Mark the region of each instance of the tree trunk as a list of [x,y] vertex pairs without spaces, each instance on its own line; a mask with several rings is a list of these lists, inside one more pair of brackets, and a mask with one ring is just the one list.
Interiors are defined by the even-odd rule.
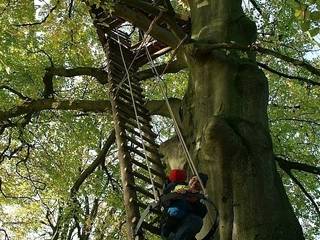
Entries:
[[184,98],[182,110],[182,129],[198,170],[209,174],[209,182],[207,188],[210,197],[218,207],[220,217],[219,240],[289,240],[304,239],[301,228],[294,214],[276,169],[273,157],[272,143],[269,132],[267,111],[268,93],[268,86],[266,77],[256,64],[253,56],[246,56],[242,53],[234,51],[200,51],[196,46],[200,43],[228,42],[233,41],[240,44],[247,45],[256,40],[256,26],[243,14],[240,0],[189,0],[192,22],[192,38],[197,45],[191,44],[185,48],[184,55],[189,67],[191,75],[187,92]]

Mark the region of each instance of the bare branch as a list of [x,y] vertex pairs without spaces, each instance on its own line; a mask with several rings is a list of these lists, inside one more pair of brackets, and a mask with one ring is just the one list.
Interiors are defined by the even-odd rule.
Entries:
[[306,123],[310,125],[320,126],[320,123],[316,121],[307,119],[290,118],[274,118],[276,119],[272,119],[271,122],[280,121],[290,121],[297,122]]
[[196,42],[198,43],[194,43],[195,49],[195,54],[205,52],[203,53],[217,49],[232,49],[239,50],[247,52],[258,52],[262,54],[270,55],[287,62],[292,64],[292,65],[304,68],[310,72],[318,76],[320,76],[320,69],[318,69],[305,61],[303,61],[289,57],[278,52],[262,47],[258,46],[257,44],[253,44],[248,46],[241,45],[236,43],[214,43],[212,44],[204,43]]
[[72,12],[74,4],[74,0],[70,0],[68,14],[69,18],[73,17],[72,16]]
[[249,0],[250,2],[258,12],[262,15],[263,15],[262,11],[260,7],[256,1],[254,0]]
[[269,71],[282,77],[284,77],[290,79],[298,80],[305,83],[310,84],[308,85],[320,86],[320,82],[316,82],[312,80],[298,76],[293,76],[283,73],[280,72],[276,70],[271,68],[267,65],[263,63],[257,62],[258,66],[259,66]]
[[71,198],[73,198],[76,193],[79,189],[82,184],[89,175],[94,172],[94,171],[105,159],[107,153],[114,142],[115,140],[115,132],[113,129],[103,147],[96,158],[81,174],[78,178],[77,180],[72,187],[70,191],[71,193]]
[[[143,14],[128,7],[122,4],[116,4],[114,8],[114,10],[113,15],[118,16],[132,23],[133,25],[138,27],[144,31],[147,32],[152,22],[148,17]],[[150,35],[162,42],[173,48],[174,48],[179,45],[180,40],[171,33],[171,32],[155,23],[150,30]]]
[[314,174],[320,175],[320,167],[313,166],[303,163],[296,162],[290,161],[282,157],[278,156],[276,156],[275,159],[279,164],[279,165],[282,169],[295,170],[302,171]]
[[61,0],[58,0],[55,6],[52,7],[49,11],[49,12],[41,21],[32,23],[16,24],[13,26],[20,27],[31,26],[40,25],[46,22],[50,15],[57,7],[60,1]]
[[24,100],[28,100],[32,99],[23,95],[23,94],[16,90],[6,85],[0,85],[0,90],[3,89],[5,89],[11,92],[19,97],[20,99]]
[[[152,115],[158,115],[166,117],[171,118],[170,112],[169,112],[167,104],[165,100],[151,100],[146,103],[146,107]],[[168,99],[171,109],[172,107],[173,114],[178,123],[179,126],[181,126],[181,118],[179,112],[180,112],[181,104],[181,100],[176,98],[170,98]]]
[[3,196],[3,197],[7,198],[16,199],[22,199],[32,201],[34,200],[30,197],[24,196],[15,196],[6,194],[3,189],[2,186],[3,184],[1,176],[0,178],[0,192]]
[[0,232],[3,232],[4,236],[4,240],[10,240],[9,236],[6,231],[5,229],[1,228],[0,227]]
[[107,83],[108,77],[107,73],[101,69],[97,68],[87,67],[79,67],[71,69],[67,69],[62,67],[55,67],[51,66],[46,69],[46,72],[43,78],[43,81],[45,86],[44,93],[44,97],[47,98],[53,95],[54,91],[53,86],[53,77],[56,76],[71,77],[87,75],[85,76],[91,76],[97,79],[97,81],[103,84]]
[[11,118],[27,114],[39,112],[45,110],[73,110],[87,112],[107,112],[111,110],[111,106],[109,101],[105,100],[98,100],[94,101],[88,100],[66,100],[62,101],[51,99],[37,99],[39,100],[34,100],[15,107],[6,111],[0,111],[0,121],[6,121]]
[[311,168],[313,167],[305,164],[300,164],[292,162],[290,162],[276,155],[275,160],[278,161],[279,165],[287,174],[293,181],[294,183],[298,185],[298,186],[305,195],[310,201],[314,207],[320,219],[320,212],[319,208],[317,204],[312,197],[307,191],[299,180],[295,177],[291,171],[292,169],[296,169],[300,171],[312,172],[313,174],[315,170],[317,173],[314,174],[318,174],[320,170],[319,168],[317,169]]
[[291,172],[292,171],[289,171],[285,170],[285,171],[288,175],[298,186],[301,190],[311,202],[315,209],[320,219],[320,212],[319,208],[317,204],[312,197],[307,191],[302,184]]
[[[186,68],[187,66],[179,61],[176,60],[169,64],[167,68],[167,64],[163,64],[156,67],[158,73],[162,73],[165,69],[166,70],[165,74],[168,73],[176,73]],[[153,77],[157,75],[154,73],[154,69],[148,69],[146,70],[141,71],[135,74],[139,80],[145,80]]]

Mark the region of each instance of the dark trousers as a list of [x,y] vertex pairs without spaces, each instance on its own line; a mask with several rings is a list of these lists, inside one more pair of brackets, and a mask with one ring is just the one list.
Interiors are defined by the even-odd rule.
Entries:
[[202,218],[193,214],[188,215],[182,219],[180,221],[176,227],[174,232],[171,232],[167,238],[169,240],[193,240],[195,239],[195,235],[201,230],[203,223],[203,222]]

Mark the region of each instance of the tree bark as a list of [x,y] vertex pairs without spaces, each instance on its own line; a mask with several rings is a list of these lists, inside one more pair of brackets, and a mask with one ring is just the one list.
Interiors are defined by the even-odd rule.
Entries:
[[[208,52],[198,51],[194,44],[189,44],[185,49],[184,54],[191,74],[187,91],[182,104],[182,129],[191,153],[199,171],[209,174],[209,182],[207,188],[210,199],[214,201],[218,208],[220,216],[218,239],[223,240],[296,240],[304,239],[301,228],[294,214],[275,166],[271,138],[269,132],[267,111],[268,93],[268,85],[266,77],[258,67],[252,54],[244,55],[236,50],[224,51],[217,50]],[[255,24],[248,19],[243,13],[240,0],[189,0],[192,22],[192,40],[197,43],[234,42],[247,45],[255,41],[256,35]],[[205,229],[212,223],[208,220]]]

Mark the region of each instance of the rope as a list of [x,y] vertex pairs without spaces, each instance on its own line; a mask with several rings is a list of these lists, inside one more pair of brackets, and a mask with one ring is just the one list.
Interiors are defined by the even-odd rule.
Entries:
[[145,157],[145,160],[147,164],[148,172],[150,180],[152,185],[153,195],[155,200],[159,199],[158,198],[157,193],[155,187],[154,181],[152,176],[151,169],[149,162],[147,159],[147,153],[143,137],[141,128],[141,124],[139,120],[137,110],[132,88],[131,80],[129,72],[129,70],[127,67],[124,57],[121,44],[120,43],[120,39],[118,35],[118,43],[120,51],[122,61],[125,68],[126,74],[128,80],[131,98],[133,104],[134,112],[135,116],[139,131],[139,134],[142,141],[142,144]]
[[[193,174],[196,175],[199,180],[201,187],[202,191],[206,194],[206,191],[202,181],[201,180],[198,172],[190,154],[178,124],[173,112],[171,105],[170,105],[166,91],[164,87],[164,82],[157,70],[153,60],[151,57],[150,53],[147,48],[145,48],[149,62],[151,63],[151,67],[156,76],[158,80],[158,81],[163,84],[160,84],[161,91],[165,98],[165,101],[169,111],[169,113],[173,121],[175,129],[176,132],[180,142],[181,142],[187,161]],[[174,54],[184,41],[185,41],[186,37],[179,43],[179,44],[176,49]],[[168,64],[167,64],[163,72],[163,73],[166,71]],[[170,58],[173,59],[173,58],[174,57]],[[171,61],[167,62],[170,63],[170,62]]]
[[[175,130],[179,139],[179,140],[183,147],[184,152],[186,156],[187,161],[193,174],[197,176],[198,179],[203,193],[205,197],[209,199],[208,196],[207,192],[205,188],[197,170],[190,154],[178,124],[173,112],[172,108],[169,102],[168,97],[163,85],[165,85],[165,84],[162,78],[159,74],[157,70],[153,60],[147,48],[145,48],[146,50],[148,59],[151,64],[151,67],[156,76],[156,77],[161,84],[160,83],[160,88],[165,99],[166,104],[168,108],[171,118],[173,119]],[[173,56],[172,54],[171,60],[173,59],[176,52],[186,38],[186,36],[179,44],[175,50]],[[213,218],[209,210],[208,212],[208,216],[211,223],[214,224]],[[162,74],[164,74],[170,62],[171,61],[169,61]],[[218,216],[218,211],[214,205],[213,205],[217,214]]]
[[[150,39],[151,38],[147,39],[147,38],[153,27],[155,23],[159,20],[163,13],[164,12],[160,11],[159,15],[154,18],[150,24],[147,30],[144,35],[140,45],[134,56],[133,60],[131,62],[128,67],[128,71],[130,70],[137,57],[141,50],[143,46],[145,46],[149,43]],[[126,80],[126,76],[123,76],[123,77],[119,84],[118,84],[116,93],[117,93],[121,86],[125,81]],[[118,37],[118,42],[119,40],[119,35]]]

